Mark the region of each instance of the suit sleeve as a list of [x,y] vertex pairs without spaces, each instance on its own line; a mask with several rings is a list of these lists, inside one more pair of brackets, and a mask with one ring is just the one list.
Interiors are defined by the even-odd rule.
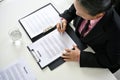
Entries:
[[76,11],[73,3],[69,9],[64,11],[60,16],[66,19],[68,23],[72,21],[71,20],[75,18],[76,16]]
[[95,54],[88,52],[82,51],[80,57],[80,66],[83,67],[94,67],[98,68],[96,67],[101,68],[107,68],[111,70],[111,72],[114,72],[120,68],[120,39],[119,35],[120,33],[120,29],[118,32],[116,29],[116,35],[114,34],[112,38],[105,44],[107,45],[104,45],[106,49],[104,50],[106,51],[102,51],[102,48],[101,51],[96,52]]
[[119,24],[120,18],[116,15],[114,15],[113,22],[113,26],[114,24],[113,28],[110,33],[107,34],[110,36],[112,36],[107,41],[104,46],[104,50],[105,49],[104,51],[102,48],[94,54],[88,53],[90,52],[84,52],[86,51],[81,52],[80,59],[80,66],[83,67],[97,67],[104,68],[108,68],[113,72],[114,72],[118,69],[120,68],[120,35],[119,37],[120,31],[120,22]]
[[96,57],[96,55],[90,52],[88,52],[82,51],[80,55],[80,66],[83,67],[101,67],[98,63]]

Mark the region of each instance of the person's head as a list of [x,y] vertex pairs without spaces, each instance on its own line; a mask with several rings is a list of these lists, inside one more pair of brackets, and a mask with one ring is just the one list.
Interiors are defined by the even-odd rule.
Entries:
[[89,20],[98,18],[104,15],[106,11],[110,9],[112,5],[111,4],[111,0],[75,0],[74,2],[75,10],[76,8],[76,13],[79,17],[80,16],[85,19]]

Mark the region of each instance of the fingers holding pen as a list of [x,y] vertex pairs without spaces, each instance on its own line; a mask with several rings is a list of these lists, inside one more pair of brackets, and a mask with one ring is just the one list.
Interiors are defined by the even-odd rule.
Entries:
[[64,32],[66,30],[67,22],[65,19],[62,19],[60,23],[57,23],[57,27],[56,25],[58,31],[60,32]]

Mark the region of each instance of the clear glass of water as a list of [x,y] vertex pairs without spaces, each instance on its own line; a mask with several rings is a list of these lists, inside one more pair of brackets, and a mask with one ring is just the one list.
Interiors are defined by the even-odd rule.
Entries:
[[9,35],[11,39],[13,44],[18,45],[20,45],[21,44],[22,34],[18,28],[13,28],[9,30]]

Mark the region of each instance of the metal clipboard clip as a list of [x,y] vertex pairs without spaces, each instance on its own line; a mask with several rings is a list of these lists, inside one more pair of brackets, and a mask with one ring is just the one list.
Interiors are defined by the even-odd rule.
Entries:
[[36,61],[37,62],[41,62],[41,61],[37,54],[34,50],[35,49],[31,49],[30,51],[32,55]]

